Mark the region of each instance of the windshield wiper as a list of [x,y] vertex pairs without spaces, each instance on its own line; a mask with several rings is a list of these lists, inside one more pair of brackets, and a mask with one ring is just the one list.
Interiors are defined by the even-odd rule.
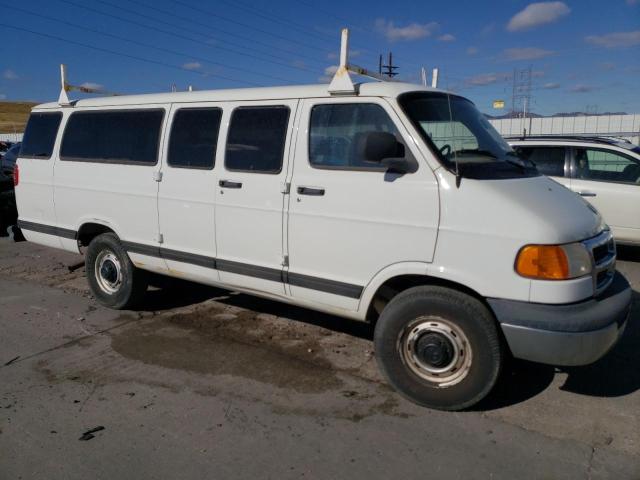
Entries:
[[505,162],[515,166],[520,169],[521,172],[524,173],[526,172],[527,167],[524,163],[517,161],[508,159],[504,159]]
[[454,153],[459,154],[475,154],[483,156],[486,156],[491,158],[498,159],[498,157],[491,152],[486,150],[478,149],[461,149],[463,150],[458,150]]

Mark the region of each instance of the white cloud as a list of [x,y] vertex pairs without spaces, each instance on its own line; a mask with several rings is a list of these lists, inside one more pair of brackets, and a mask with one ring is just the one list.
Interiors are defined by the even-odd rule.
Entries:
[[6,94],[0,94],[0,100],[5,100],[7,98]]
[[594,45],[608,48],[623,47],[628,47],[638,45],[640,45],[640,30],[635,31],[625,32],[615,32],[599,36],[595,35],[585,37],[585,41]]
[[467,55],[471,55],[469,56],[476,55],[478,52],[478,48],[471,46],[472,47],[468,47],[466,51]]
[[512,48],[504,50],[504,55],[507,60],[531,60],[543,58],[553,54],[553,51],[545,50],[540,48],[530,47],[523,48]]
[[92,82],[85,82],[80,85],[80,88],[91,90],[103,90],[104,88],[105,87],[101,84]]
[[640,4],[640,0],[626,0],[627,5],[633,6],[632,5]]
[[401,41],[412,41],[431,36],[438,27],[437,22],[431,22],[424,24],[412,23],[403,27],[396,26],[393,21],[382,19],[378,19],[375,23],[375,27],[377,31],[385,36],[390,42]]
[[182,68],[186,70],[193,70],[191,71],[199,70],[202,68],[202,64],[198,62],[187,62],[182,65]]
[[338,69],[338,65],[333,65],[326,67],[324,71],[324,75],[318,78],[319,82],[324,83],[329,83]]
[[507,30],[514,32],[533,28],[545,24],[552,23],[569,14],[571,10],[564,2],[556,1],[551,2],[539,2],[529,4],[526,8],[519,12],[511,18],[507,25]]
[[486,74],[481,74],[470,77],[465,80],[465,84],[468,86],[484,86],[493,84],[510,79],[510,75],[506,73],[488,73]]
[[600,63],[599,66],[601,70],[608,71],[612,70],[616,68],[616,64],[612,62],[602,62],[604,63]]
[[452,42],[456,40],[456,38],[454,35],[450,34],[445,34],[438,37],[437,40],[441,42]]
[[3,73],[3,78],[7,80],[15,80],[19,79],[19,76],[14,71],[10,69],[6,69]]
[[545,84],[541,87],[544,89],[555,89],[560,88],[560,84],[556,82],[550,82]]
[[588,85],[582,84],[578,84],[572,87],[571,87],[569,91],[573,93],[587,93],[592,91],[596,88],[595,87]]

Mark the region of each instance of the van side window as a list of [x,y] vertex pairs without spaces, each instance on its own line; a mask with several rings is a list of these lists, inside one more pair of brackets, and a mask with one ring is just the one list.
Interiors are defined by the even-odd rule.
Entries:
[[51,157],[62,115],[59,111],[55,113],[32,113],[29,118],[20,151],[20,157],[48,159]]
[[107,111],[81,111],[73,113],[68,120],[63,137],[60,156],[62,160],[82,161],[102,163],[121,163],[130,164],[153,165],[157,163],[161,126],[165,110],[155,109],[148,110],[124,111],[113,110]]
[[222,112],[221,108],[199,108],[189,109],[185,108],[177,111],[173,118],[168,153],[168,164],[173,167],[201,169],[214,169],[216,150]]
[[523,159],[531,161],[536,167],[540,173],[547,176],[560,177],[564,177],[565,157],[565,147],[536,147],[516,146],[515,150],[518,156]]
[[377,104],[355,103],[353,104],[324,104],[314,106],[311,111],[309,146],[309,160],[312,167],[329,169],[333,168],[353,170],[385,170],[380,165],[365,160],[363,154],[363,139],[368,132],[386,132],[394,134],[400,140],[400,135],[385,110]]
[[260,107],[239,107],[233,111],[228,132],[225,156],[225,166],[227,170],[278,174],[282,168],[289,113],[289,108],[285,106]]

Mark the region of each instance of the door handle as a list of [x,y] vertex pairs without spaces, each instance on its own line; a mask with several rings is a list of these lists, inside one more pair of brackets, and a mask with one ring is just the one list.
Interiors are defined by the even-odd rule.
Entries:
[[220,180],[219,182],[219,186],[223,188],[229,188],[238,189],[242,188],[242,183],[228,180]]
[[297,193],[301,195],[319,196],[323,196],[325,193],[325,189],[320,187],[312,187],[301,186],[297,187]]
[[579,191],[577,192],[580,196],[587,197],[596,197],[597,195],[596,193],[588,191]]

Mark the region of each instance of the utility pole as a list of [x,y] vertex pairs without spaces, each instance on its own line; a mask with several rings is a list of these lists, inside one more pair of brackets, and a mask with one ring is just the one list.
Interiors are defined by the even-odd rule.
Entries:
[[530,65],[528,68],[520,70],[514,69],[513,78],[512,103],[512,115],[518,118],[522,118],[526,117],[526,109],[531,106],[532,93],[532,69]]
[[391,79],[399,73],[395,71],[400,67],[394,66],[393,63],[392,52],[388,52],[388,62],[385,66],[383,63],[383,57],[380,53],[379,60],[379,75],[385,75]]
[[530,65],[528,68],[519,70],[514,68],[513,77],[512,103],[511,118],[523,118],[523,133],[526,137],[526,129],[527,107],[530,114],[532,97],[532,68]]

